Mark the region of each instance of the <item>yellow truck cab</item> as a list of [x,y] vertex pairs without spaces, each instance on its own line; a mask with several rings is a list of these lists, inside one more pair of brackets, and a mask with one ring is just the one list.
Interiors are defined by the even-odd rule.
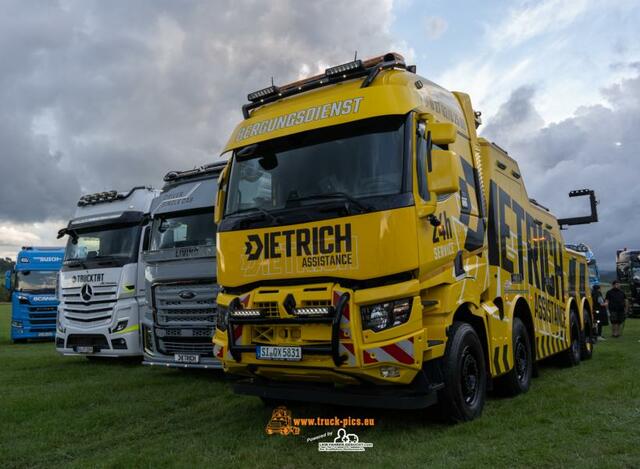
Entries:
[[[587,283],[588,269],[583,255],[565,250],[558,219],[528,196],[517,163],[505,151],[475,134],[481,119],[465,93],[451,92],[420,76],[397,54],[392,53],[364,61],[359,60],[327,69],[326,73],[282,87],[272,86],[249,95],[243,110],[245,119],[236,127],[225,149],[232,156],[220,177],[216,209],[219,295],[214,351],[227,372],[248,377],[236,383],[235,392],[258,396],[266,401],[293,400],[394,408],[422,408],[438,402],[452,420],[470,420],[481,414],[488,386],[500,386],[512,395],[528,390],[536,361],[558,353],[572,366],[593,353],[592,310]],[[592,218],[566,219],[564,224],[592,222]],[[571,195],[591,195],[593,191],[579,191]]]

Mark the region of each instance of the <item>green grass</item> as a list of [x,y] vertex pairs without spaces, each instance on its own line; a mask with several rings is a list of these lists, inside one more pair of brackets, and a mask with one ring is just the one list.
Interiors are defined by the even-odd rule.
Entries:
[[474,422],[453,426],[440,425],[420,412],[357,410],[320,406],[290,405],[295,417],[347,415],[376,418],[377,426],[366,429],[350,428],[365,442],[374,443],[365,453],[319,453],[317,443],[307,443],[305,439],[336,428],[325,427],[303,428],[300,437],[267,436],[264,430],[271,413],[258,399],[233,395],[228,380],[216,374],[143,367],[135,364],[117,362],[91,363],[80,357],[59,357],[52,343],[9,344],[9,305],[0,305],[0,464],[4,467],[165,467],[172,466],[259,467],[267,468],[375,466],[384,467],[541,467],[637,467],[640,462],[640,340],[640,320],[628,320],[622,339],[599,342],[592,360],[570,370],[549,365],[543,366],[529,393],[512,399],[489,398],[483,416]]

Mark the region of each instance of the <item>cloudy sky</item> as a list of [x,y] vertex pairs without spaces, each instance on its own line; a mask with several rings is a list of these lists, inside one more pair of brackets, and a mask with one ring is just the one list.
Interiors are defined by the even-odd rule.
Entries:
[[575,214],[587,206],[567,199],[568,189],[594,187],[600,199],[600,224],[569,229],[567,239],[590,243],[607,269],[612,267],[616,247],[640,247],[638,204],[640,200],[640,157],[634,152],[640,145],[640,2],[629,0],[548,0],[534,1],[368,0],[175,1],[3,0],[0,34],[0,256],[12,256],[24,244],[55,244],[55,232],[67,222],[81,193],[146,184],[160,186],[163,173],[212,161],[218,154],[234,124],[241,119],[240,108],[248,92],[268,85],[272,76],[281,84],[349,60],[357,49],[360,58],[394,49],[418,65],[418,72],[448,88],[468,92],[484,119],[482,134],[506,148],[520,162],[530,195],[562,215]]

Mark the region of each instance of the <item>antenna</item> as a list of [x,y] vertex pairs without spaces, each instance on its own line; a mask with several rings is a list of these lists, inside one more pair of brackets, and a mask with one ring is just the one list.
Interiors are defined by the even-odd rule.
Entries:
[[274,83],[274,78],[272,75],[271,80],[271,86],[275,86]]
[[354,56],[354,61],[358,60],[357,59],[357,51],[356,49]]

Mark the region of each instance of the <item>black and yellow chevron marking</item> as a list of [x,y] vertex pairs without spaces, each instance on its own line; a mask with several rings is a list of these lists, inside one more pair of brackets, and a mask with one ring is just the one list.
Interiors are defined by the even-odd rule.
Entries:
[[561,351],[565,349],[566,345],[563,339],[546,335],[541,336],[543,337],[536,337],[536,348],[537,358],[543,358],[552,355]]
[[[493,362],[496,374],[500,374],[507,371],[511,369],[510,361],[509,356],[509,346],[506,344],[502,346],[503,347],[498,346],[494,348],[493,358]],[[502,348],[502,353],[500,352]]]

